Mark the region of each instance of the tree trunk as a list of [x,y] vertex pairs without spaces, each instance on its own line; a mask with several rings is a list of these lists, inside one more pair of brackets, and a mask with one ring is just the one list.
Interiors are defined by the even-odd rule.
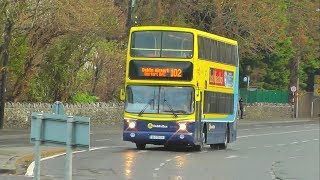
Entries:
[[4,29],[3,36],[3,44],[1,47],[1,60],[2,64],[1,73],[1,79],[0,98],[0,129],[4,128],[3,127],[4,121],[4,111],[5,101],[6,95],[5,97],[6,89],[6,85],[8,68],[9,54],[9,45],[10,45],[13,22],[12,19],[10,19],[9,15],[7,15]]

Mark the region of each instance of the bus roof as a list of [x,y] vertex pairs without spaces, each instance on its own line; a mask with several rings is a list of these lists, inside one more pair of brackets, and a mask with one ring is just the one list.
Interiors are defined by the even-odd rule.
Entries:
[[181,27],[167,26],[136,26],[131,28],[130,33],[134,32],[135,31],[155,30],[174,31],[188,32],[202,36],[219,41],[224,42],[228,44],[234,45],[238,45],[237,41],[224,37],[210,33],[199,30],[192,28]]

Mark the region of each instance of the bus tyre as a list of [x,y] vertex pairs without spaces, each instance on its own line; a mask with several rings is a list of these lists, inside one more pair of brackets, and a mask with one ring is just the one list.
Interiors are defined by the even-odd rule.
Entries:
[[213,149],[217,149],[217,146],[219,145],[215,144],[210,144],[210,148]]
[[218,144],[210,144],[210,148],[212,149],[219,150],[223,150],[227,148],[228,140],[228,131],[229,133],[228,129],[225,134],[224,143]]
[[194,148],[195,151],[201,151],[203,148],[203,144],[199,145],[195,145]]
[[146,144],[138,143],[136,143],[136,146],[138,150],[144,150],[146,146]]
[[226,149],[227,148],[228,140],[228,130],[225,134],[224,143],[220,144],[217,145],[219,145],[219,149],[222,150]]

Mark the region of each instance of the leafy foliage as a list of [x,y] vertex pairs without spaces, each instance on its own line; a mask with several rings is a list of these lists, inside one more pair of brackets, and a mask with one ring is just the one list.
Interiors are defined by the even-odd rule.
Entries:
[[[120,0],[94,0],[81,1],[73,0],[11,1],[5,0],[0,2],[0,29],[3,33],[6,18],[10,17],[13,22],[12,39],[9,48],[9,75],[7,83],[7,100],[12,101],[35,101],[52,102],[56,100],[74,102],[80,102],[109,101],[114,99],[123,84],[124,78],[127,37],[125,23],[127,19],[128,1]],[[310,91],[313,89],[313,74],[320,74],[319,34],[319,14],[317,1],[311,0],[235,0],[231,1],[217,0],[137,0],[131,15],[135,25],[163,25],[191,27],[235,39],[239,42],[240,58],[240,77],[250,76],[250,84],[258,88],[285,90],[296,83],[299,76],[300,88]],[[3,39],[0,39],[0,51],[3,44]],[[239,86],[246,86],[242,82]]]
[[71,97],[71,102],[76,103],[92,103],[97,102],[99,98],[98,97],[89,95],[87,92],[81,92],[83,93],[78,93]]

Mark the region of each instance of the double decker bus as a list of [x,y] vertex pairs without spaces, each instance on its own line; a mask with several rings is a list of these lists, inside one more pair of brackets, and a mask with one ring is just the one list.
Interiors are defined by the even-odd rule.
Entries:
[[158,26],[131,27],[129,38],[126,66],[125,89],[121,89],[120,99],[125,101],[123,135],[123,140],[132,142],[136,144],[137,149],[145,149],[146,144],[162,145],[167,146],[175,145],[190,146],[200,151],[204,145],[208,145],[212,148],[226,149],[227,144],[236,140],[236,124],[238,104],[239,64],[238,45],[236,41],[198,30],[189,28]]

